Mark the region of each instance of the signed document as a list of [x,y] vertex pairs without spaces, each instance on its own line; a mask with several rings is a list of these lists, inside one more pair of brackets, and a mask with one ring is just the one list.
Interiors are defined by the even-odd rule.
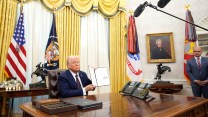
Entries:
[[90,66],[89,65],[90,78],[91,76],[92,84],[95,86],[99,86],[97,87],[102,86],[109,85],[110,83],[109,74],[108,73],[108,69],[105,67],[94,68]]

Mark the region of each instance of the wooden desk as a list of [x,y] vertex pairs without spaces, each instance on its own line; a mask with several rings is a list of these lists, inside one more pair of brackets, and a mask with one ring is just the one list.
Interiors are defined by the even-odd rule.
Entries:
[[[104,106],[100,109],[94,109],[78,110],[62,113],[56,114],[53,116],[60,117],[66,117],[70,116],[77,117],[138,117],[149,116],[158,117],[173,116],[182,117],[186,115],[186,117],[203,117],[208,116],[208,99],[192,97],[183,96],[179,95],[163,94],[151,93],[150,95],[156,98],[148,103],[136,98],[128,96],[122,96],[121,94],[117,93],[111,93],[109,94],[90,95],[85,97],[83,97],[88,99],[102,101]],[[41,116],[42,117],[50,117],[53,115],[49,115],[37,109],[33,106],[31,102],[27,102],[29,103],[22,104],[19,106],[23,111],[23,117],[37,116],[37,117]]]
[[10,90],[0,89],[0,115],[1,117],[1,113],[3,105],[3,100],[7,100],[7,102],[5,108],[5,116],[9,116],[9,99],[12,98],[24,97],[31,96],[47,95],[48,93],[48,89],[46,88],[39,88],[35,89],[37,88],[33,89],[26,88],[19,90]]

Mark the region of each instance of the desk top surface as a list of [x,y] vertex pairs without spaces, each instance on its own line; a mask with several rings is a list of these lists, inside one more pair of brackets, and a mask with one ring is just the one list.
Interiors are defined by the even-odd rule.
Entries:
[[[150,95],[154,97],[155,99],[149,102],[146,102],[142,100],[133,97],[127,96],[122,96],[121,94],[117,93],[111,93],[107,94],[101,94],[97,95],[83,96],[83,98],[94,100],[102,101],[104,106],[100,109],[94,109],[78,110],[62,113],[56,114],[56,116],[61,117],[70,116],[68,115],[84,117],[92,116],[101,117],[99,116],[108,117],[112,117],[131,116],[135,116],[139,117],[148,116],[161,117],[167,115],[171,116],[172,115],[176,116],[186,111],[197,107],[197,106],[202,105],[206,103],[208,103],[208,100],[203,98],[191,97],[179,95],[163,94],[151,93]],[[33,106],[31,102],[29,102],[19,106],[23,111],[30,114],[34,116],[38,116],[47,117],[51,116],[37,109]]]

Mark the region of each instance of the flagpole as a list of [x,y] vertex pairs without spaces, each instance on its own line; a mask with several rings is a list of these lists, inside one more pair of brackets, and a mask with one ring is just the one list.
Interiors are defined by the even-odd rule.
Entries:
[[[53,22],[55,21],[55,15],[56,7],[53,7]],[[53,28],[53,35],[55,32],[55,28]],[[54,36],[53,38],[53,46],[54,44]],[[53,23],[53,24],[51,25],[57,25]],[[55,26],[55,27],[56,27],[57,26]]]
[[133,10],[129,10],[129,14],[132,15],[133,15],[134,10],[133,12]]
[[22,14],[23,10],[23,1],[21,1],[20,4],[20,11]]
[[159,9],[156,9],[158,8],[150,3],[146,6],[148,6],[156,10],[164,13],[178,19],[193,25],[197,27],[205,30],[208,31],[208,29],[207,29],[195,24],[185,20],[176,16],[166,12]]

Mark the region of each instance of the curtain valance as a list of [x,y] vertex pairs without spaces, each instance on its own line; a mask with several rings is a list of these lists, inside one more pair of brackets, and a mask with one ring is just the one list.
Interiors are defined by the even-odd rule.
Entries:
[[[71,7],[76,13],[82,16],[89,14],[91,11],[96,10],[104,16],[107,17],[112,17],[116,15],[121,11],[124,11],[125,13],[125,0],[40,0],[41,4],[47,9],[50,11],[58,11],[62,9],[67,6]],[[13,0],[19,2],[23,2],[24,4],[34,0]]]

